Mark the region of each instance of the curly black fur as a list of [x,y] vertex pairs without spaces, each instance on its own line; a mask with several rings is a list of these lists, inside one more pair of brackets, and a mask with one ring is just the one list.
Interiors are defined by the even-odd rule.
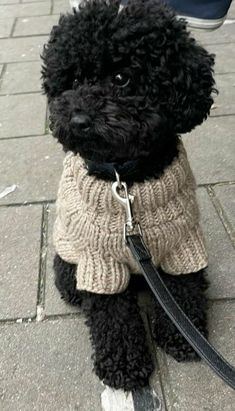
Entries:
[[54,262],[53,266],[55,274],[55,284],[61,295],[61,298],[72,305],[76,305],[81,306],[82,300],[85,293],[76,289],[76,285],[77,283],[75,274],[76,272],[76,265],[65,262],[57,253],[54,258]]
[[[178,21],[173,12],[155,0],[134,0],[118,15],[118,1],[108,5],[103,1],[88,2],[79,12],[61,17],[58,25],[53,28],[50,39],[43,52],[43,87],[50,101],[51,125],[54,136],[62,143],[65,149],[80,153],[85,158],[97,161],[127,161],[131,159],[152,157],[151,163],[162,163],[162,170],[176,154],[177,134],[187,132],[203,121],[207,116],[213,101],[211,95],[214,83],[212,74],[213,58],[189,36],[184,22]],[[78,110],[90,115],[92,125],[88,131],[72,130],[70,123],[71,115]],[[127,79],[127,84],[119,88],[115,81],[115,74],[121,74]]]
[[[158,177],[177,155],[179,134],[188,132],[201,123],[208,115],[213,101],[212,94],[214,90],[213,70],[214,58],[190,36],[184,22],[176,19],[174,13],[157,0],[130,0],[127,6],[118,14],[119,0],[113,0],[108,4],[103,0],[95,0],[83,4],[78,12],[61,16],[58,25],[53,27],[48,44],[44,47],[42,72],[43,88],[48,97],[52,132],[65,149],[80,154],[84,159],[99,163],[114,162],[121,165],[130,160],[137,160],[139,167],[132,179],[142,181],[150,177]],[[104,382],[113,387],[129,390],[146,384],[153,367],[146,345],[143,326],[134,292],[131,286],[122,294],[110,296],[98,295],[76,290],[75,265],[69,264],[56,255],[54,263],[57,287],[66,301],[81,306],[87,317],[87,323],[91,331],[91,339],[94,350],[95,371]],[[204,294],[206,283],[203,272],[174,277],[162,274],[176,299],[192,320],[206,336],[206,298]],[[196,355],[156,303],[153,327],[157,343],[178,360],[195,359]],[[89,127],[82,128],[72,122],[74,115],[83,113],[89,120]]]
[[[206,338],[208,337],[207,322],[207,310],[208,306],[207,299],[205,295],[205,291],[208,287],[209,283],[203,270],[191,274],[176,276],[169,275],[160,270],[165,284],[171,292],[178,304],[198,329]],[[153,335],[157,343],[164,351],[172,356],[179,362],[184,361],[200,360],[200,358],[191,346],[185,339],[178,330],[158,303],[154,299],[154,315],[152,323],[152,327]]]
[[92,294],[90,299],[83,306],[83,308],[88,317],[87,324],[90,328],[92,345],[94,349],[94,364],[95,372],[104,383],[116,389],[133,390],[147,385],[150,376],[153,370],[153,363],[147,346],[143,321],[142,322],[136,297],[127,290],[123,293],[114,295],[98,295]]
[[80,306],[87,318],[86,323],[90,329],[92,345],[94,349],[94,369],[96,373],[103,382],[114,388],[127,390],[131,390],[139,388],[148,384],[149,377],[153,370],[153,363],[147,347],[143,322],[141,318],[137,301],[136,295],[128,290],[123,293],[115,295],[100,295],[78,290],[76,288],[75,266],[64,261],[56,254],[54,261],[55,279],[55,283],[60,292],[63,299],[71,304]]

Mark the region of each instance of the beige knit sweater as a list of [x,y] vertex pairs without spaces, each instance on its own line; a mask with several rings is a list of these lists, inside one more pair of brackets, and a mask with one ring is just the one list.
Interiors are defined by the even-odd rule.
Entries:
[[[111,183],[88,175],[84,162],[80,156],[69,153],[65,158],[62,176],[59,187],[57,205],[57,216],[54,229],[54,243],[58,254],[66,261],[77,265],[77,288],[97,293],[105,293],[109,294],[121,292],[126,289],[130,278],[130,273],[138,273],[138,268],[123,239],[123,225],[125,221],[125,212],[121,205],[112,197]],[[135,218],[140,222],[146,244],[149,248],[155,264],[161,266],[167,273],[176,274],[183,274],[195,272],[207,266],[207,257],[203,237],[199,223],[199,213],[195,193],[195,181],[191,171],[183,144],[179,142],[179,156],[165,170],[163,175],[158,179],[152,179],[143,183],[135,183],[130,189],[130,194],[135,195],[133,210]]]

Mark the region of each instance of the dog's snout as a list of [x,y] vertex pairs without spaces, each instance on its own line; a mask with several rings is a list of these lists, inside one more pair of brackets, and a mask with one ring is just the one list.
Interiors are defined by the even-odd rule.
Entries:
[[73,129],[80,129],[85,131],[89,129],[91,125],[91,120],[90,116],[85,113],[81,112],[74,112],[71,117],[70,124]]

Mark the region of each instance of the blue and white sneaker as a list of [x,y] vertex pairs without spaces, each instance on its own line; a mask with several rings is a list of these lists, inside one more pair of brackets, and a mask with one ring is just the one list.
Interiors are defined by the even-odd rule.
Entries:
[[76,10],[81,2],[81,0],[69,0],[70,2],[70,6],[73,10],[74,7]]
[[214,30],[220,27],[224,22],[231,4],[232,0],[161,0],[166,4],[170,6],[177,14],[179,18],[184,18],[188,23],[189,27],[196,29]]
[[[214,30],[220,27],[224,22],[226,18],[227,13],[231,4],[232,0],[162,0],[162,2],[170,6],[177,14],[178,18],[184,18],[188,23],[189,27],[196,29]],[[82,0],[70,0],[70,4],[71,8],[78,8],[78,6]],[[121,0],[121,6],[125,7],[127,0]]]

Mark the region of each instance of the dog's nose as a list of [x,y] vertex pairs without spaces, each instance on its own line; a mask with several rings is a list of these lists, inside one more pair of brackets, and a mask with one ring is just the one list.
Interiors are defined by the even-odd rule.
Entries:
[[71,118],[70,123],[71,127],[75,129],[80,129],[85,131],[89,129],[91,125],[91,118],[86,114],[81,112],[79,113],[74,113]]

